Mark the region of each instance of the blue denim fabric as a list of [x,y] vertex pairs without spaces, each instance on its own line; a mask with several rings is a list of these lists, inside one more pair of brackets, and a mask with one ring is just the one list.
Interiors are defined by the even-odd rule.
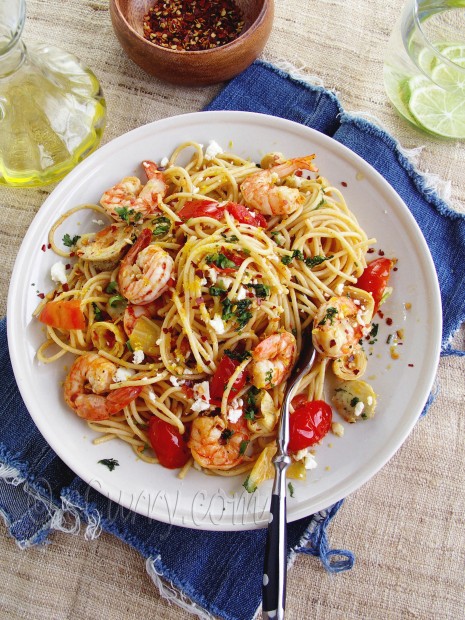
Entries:
[[[153,569],[203,609],[226,620],[250,620],[253,616],[261,600],[262,561],[266,531],[230,532],[202,532],[159,523],[122,508],[86,485],[56,456],[35,427],[20,397],[11,368],[6,341],[6,321],[0,321],[0,385],[3,396],[0,403],[0,509],[11,533],[22,547],[43,542],[54,529],[72,532],[77,531],[79,520],[87,524],[86,534],[92,538],[101,528],[131,545],[149,560]],[[465,218],[452,212],[434,193],[427,190],[422,179],[399,151],[393,139],[370,123],[346,114],[334,94],[295,79],[259,60],[226,86],[207,109],[246,110],[265,113],[294,120],[332,136],[359,154],[381,172],[406,202],[421,227],[430,247],[438,272],[444,307],[443,353],[455,353],[449,343],[450,337],[465,317]],[[329,549],[326,530],[342,501],[327,510],[288,525],[289,553],[297,551],[318,556],[327,570],[337,572],[351,568],[354,559],[350,552]]]

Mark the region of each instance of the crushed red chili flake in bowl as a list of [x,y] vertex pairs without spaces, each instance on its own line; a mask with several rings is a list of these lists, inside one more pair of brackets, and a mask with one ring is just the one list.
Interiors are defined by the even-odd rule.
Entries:
[[121,45],[130,58],[149,74],[168,82],[189,86],[199,86],[219,83],[230,79],[242,72],[261,54],[271,32],[274,12],[274,0],[110,0],[110,14],[115,33]]
[[144,17],[143,29],[145,38],[154,43],[163,47],[178,50],[194,51],[211,49],[229,43],[239,36],[244,26],[244,20],[241,11],[233,0],[156,0],[155,4]]

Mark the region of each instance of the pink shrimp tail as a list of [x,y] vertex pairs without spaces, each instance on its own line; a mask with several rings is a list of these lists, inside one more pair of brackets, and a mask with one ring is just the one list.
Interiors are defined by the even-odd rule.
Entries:
[[156,163],[152,161],[148,160],[143,160],[142,165],[146,174],[147,178],[148,179],[152,179],[161,174]]
[[152,239],[152,231],[147,228],[142,230],[137,239],[135,243],[129,251],[123,261],[126,264],[132,265],[136,260],[138,254],[149,245]]

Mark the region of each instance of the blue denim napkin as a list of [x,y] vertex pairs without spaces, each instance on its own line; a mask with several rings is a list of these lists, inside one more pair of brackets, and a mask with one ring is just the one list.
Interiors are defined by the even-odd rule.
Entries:
[[[177,590],[185,606],[229,620],[251,620],[261,601],[262,560],[266,531],[226,532],[204,532],[180,528],[150,520],[120,507],[89,487],[59,460],[35,427],[19,395],[8,356],[5,319],[0,324],[0,388],[3,395],[0,404],[0,509],[11,533],[22,548],[44,542],[53,530],[75,533],[84,522],[86,538],[94,538],[102,529],[117,536],[137,549],[147,561],[147,571],[161,588],[160,578]],[[257,62],[228,84],[208,108],[255,111],[282,117],[307,125],[331,136],[356,152],[380,171],[406,202],[423,231],[434,258],[441,288],[444,316],[443,353],[464,354],[451,348],[450,339],[465,317],[465,218],[453,212],[431,191],[402,154],[391,137],[368,122],[345,113],[336,97],[324,89],[306,84],[261,61]],[[329,549],[326,529],[342,503],[338,502],[327,510],[289,525],[289,559],[297,552],[318,556],[326,569],[334,573],[351,568],[354,556],[349,552]]]

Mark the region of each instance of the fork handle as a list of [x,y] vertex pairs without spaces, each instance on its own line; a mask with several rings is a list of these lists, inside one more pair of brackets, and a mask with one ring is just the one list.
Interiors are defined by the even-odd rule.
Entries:
[[[286,492],[285,487],[287,462],[281,462],[275,463],[276,471],[275,484],[271,498],[270,513],[265,551],[262,595],[263,599],[262,611],[262,619],[284,620],[286,593],[287,559],[287,530],[286,507]],[[283,458],[287,461],[288,457]]]

